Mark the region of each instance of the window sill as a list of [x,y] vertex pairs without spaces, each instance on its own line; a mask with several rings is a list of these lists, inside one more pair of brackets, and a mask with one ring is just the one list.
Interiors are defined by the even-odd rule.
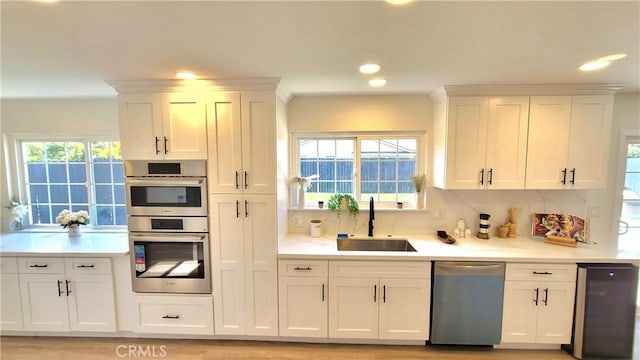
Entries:
[[[13,231],[7,231],[6,233],[55,233],[64,232],[68,230],[53,226],[51,227],[46,227],[33,227],[25,228],[21,230]],[[80,228],[82,233],[127,233],[128,231],[126,227],[122,227],[110,229],[91,228],[84,227]]]

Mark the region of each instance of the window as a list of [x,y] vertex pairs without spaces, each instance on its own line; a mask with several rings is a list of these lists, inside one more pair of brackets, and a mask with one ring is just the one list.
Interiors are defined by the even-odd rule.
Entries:
[[311,187],[306,191],[305,198],[306,203],[314,203],[319,200],[327,200],[333,193],[350,193],[360,201],[367,201],[372,195],[377,202],[415,202],[415,192],[411,177],[420,173],[419,159],[420,135],[411,135],[404,136],[372,136],[368,135],[337,137],[297,137],[298,173],[303,177],[318,175],[311,183]]
[[72,211],[87,210],[90,215],[90,223],[95,226],[106,225],[126,225],[126,207],[124,181],[124,170],[119,141],[29,141],[20,142],[25,188],[30,209],[29,216],[31,224],[55,224],[56,215],[65,208]]

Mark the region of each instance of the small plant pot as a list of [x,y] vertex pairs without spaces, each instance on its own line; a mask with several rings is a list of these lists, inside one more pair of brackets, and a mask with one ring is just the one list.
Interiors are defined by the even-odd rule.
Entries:
[[318,201],[318,208],[322,209],[323,207],[324,209],[324,201]]
[[398,209],[402,209],[403,207],[403,203],[401,202],[397,202],[397,207]]

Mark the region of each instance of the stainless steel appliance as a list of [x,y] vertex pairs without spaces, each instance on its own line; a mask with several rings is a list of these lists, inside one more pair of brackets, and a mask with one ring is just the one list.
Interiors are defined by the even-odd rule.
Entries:
[[138,292],[179,293],[211,293],[210,261],[207,212],[206,165],[205,160],[169,161],[147,161],[135,160],[125,162],[130,250],[133,254],[131,258],[133,291]]
[[633,355],[634,336],[638,274],[638,268],[630,264],[579,264],[576,297],[573,339],[571,346],[565,346],[577,359],[631,359]]
[[435,262],[434,266],[431,331],[430,342],[434,344],[469,345],[490,345],[499,344],[501,340],[501,330],[505,264],[488,262]]
[[133,291],[138,292],[171,293],[211,293],[210,259],[207,217],[139,217],[131,216],[129,220],[129,240],[133,255],[131,259]]
[[126,188],[128,212],[128,216],[207,216],[206,164],[205,160],[169,161],[152,161],[133,160],[125,162]]

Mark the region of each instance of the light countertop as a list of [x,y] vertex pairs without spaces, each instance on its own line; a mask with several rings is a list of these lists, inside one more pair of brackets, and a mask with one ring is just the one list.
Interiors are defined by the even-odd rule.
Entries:
[[600,245],[579,243],[577,248],[544,243],[542,238],[536,238],[523,236],[505,239],[494,237],[487,240],[475,238],[458,238],[456,244],[446,244],[438,240],[436,236],[405,236],[397,235],[392,238],[407,238],[417,252],[348,251],[338,251],[335,236],[324,235],[316,238],[303,234],[289,234],[279,246],[278,258],[283,259],[375,260],[400,260],[468,261],[542,262],[549,263],[583,262],[625,262],[640,263],[640,253],[621,252],[614,248],[608,248]]
[[7,233],[0,234],[0,256],[79,256],[104,257],[125,255],[129,253],[128,234],[125,232],[82,232],[80,236],[75,238],[69,238],[66,231],[54,232],[32,232],[23,231],[19,232]]

